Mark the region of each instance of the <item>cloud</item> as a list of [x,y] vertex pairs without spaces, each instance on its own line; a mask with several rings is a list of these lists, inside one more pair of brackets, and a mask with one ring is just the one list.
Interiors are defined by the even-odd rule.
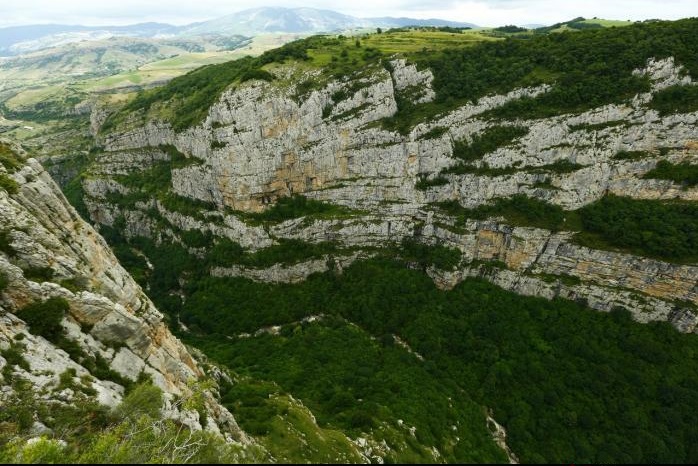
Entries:
[[551,23],[581,16],[636,20],[652,18],[676,19],[681,17],[698,16],[698,1],[691,0],[523,0],[386,0],[378,2],[374,0],[355,0],[351,2],[330,2],[318,0],[238,0],[233,3],[228,0],[131,0],[108,1],[90,0],[25,0],[17,1],[1,0],[3,4],[0,25],[10,25],[44,23],[121,24],[148,21],[158,21],[182,24],[209,19],[249,8],[282,4],[291,7],[304,6],[335,10],[356,16],[410,16],[420,18],[438,17],[489,25],[536,23]]

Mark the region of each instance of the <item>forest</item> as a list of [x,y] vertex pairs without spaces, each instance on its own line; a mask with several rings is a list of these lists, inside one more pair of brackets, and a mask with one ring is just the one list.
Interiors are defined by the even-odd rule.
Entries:
[[[575,302],[522,297],[480,280],[467,280],[451,291],[439,291],[427,276],[390,259],[355,263],[341,275],[329,272],[297,285],[266,285],[243,279],[204,279],[187,286],[188,305],[179,317],[196,333],[182,336],[219,362],[254,377],[273,380],[313,409],[322,425],[337,426],[356,433],[398,416],[417,428],[419,441],[431,446],[448,437],[447,420],[456,414],[442,403],[444,390],[488,407],[509,432],[510,445],[523,462],[689,462],[698,458],[693,413],[698,406],[696,361],[698,344],[693,336],[680,334],[667,324],[637,325],[623,308],[605,315]],[[487,461],[486,451],[453,451],[452,461]],[[281,335],[262,334],[251,338],[235,338],[239,333],[252,332],[271,323],[282,326]],[[397,335],[424,358],[424,362],[397,347],[393,335]],[[328,316],[316,322],[299,322],[308,315]],[[252,420],[263,432],[263,419]]]

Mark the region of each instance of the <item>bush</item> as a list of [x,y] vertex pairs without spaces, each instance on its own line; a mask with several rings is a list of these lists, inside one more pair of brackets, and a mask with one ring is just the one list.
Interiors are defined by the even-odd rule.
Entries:
[[667,161],[663,160],[658,162],[656,168],[650,171],[643,176],[644,179],[661,179],[670,180],[676,183],[690,187],[698,185],[698,165],[685,162],[678,164],[673,164]]
[[120,405],[115,410],[116,416],[123,420],[135,420],[143,416],[154,418],[160,417],[160,412],[163,402],[163,398],[162,391],[157,387],[151,384],[141,384],[134,387],[129,394],[125,397]]
[[4,174],[0,173],[0,189],[4,189],[8,194],[13,195],[19,192],[19,185],[15,180]]
[[679,86],[670,87],[657,92],[650,103],[650,107],[658,111],[663,116],[675,113],[683,113],[692,112],[698,110],[698,86]]
[[61,322],[69,308],[69,304],[65,299],[53,297],[43,302],[36,302],[29,305],[20,310],[18,315],[28,324],[31,332],[36,335],[40,335],[50,341],[56,341],[63,333]]
[[9,280],[5,272],[1,271],[0,272],[0,294],[5,291],[9,285]]
[[7,144],[0,142],[0,164],[10,173],[17,171],[22,165],[22,163],[18,156],[14,152]]
[[44,282],[49,281],[54,277],[54,271],[49,267],[28,267],[23,269],[24,277],[29,280],[37,282]]

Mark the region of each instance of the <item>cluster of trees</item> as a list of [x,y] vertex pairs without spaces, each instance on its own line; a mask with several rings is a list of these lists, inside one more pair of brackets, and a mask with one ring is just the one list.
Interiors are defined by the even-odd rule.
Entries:
[[658,162],[656,168],[650,171],[643,176],[643,178],[650,179],[667,179],[686,186],[694,186],[698,185],[698,165],[687,162],[676,164],[664,160]]
[[558,206],[523,195],[517,195],[504,199],[498,199],[494,202],[471,209],[463,208],[457,201],[450,201],[439,204],[440,208],[457,219],[457,224],[462,224],[467,219],[484,219],[492,217],[504,217],[509,224],[542,228],[554,231],[566,230],[579,232],[575,237],[576,242],[595,249],[621,249],[631,253],[673,262],[688,263],[698,263],[698,206],[694,203],[677,201],[639,200],[611,195],[607,195],[598,201],[575,211],[567,211]]
[[[666,324],[636,324],[622,308],[609,314],[599,313],[574,302],[523,297],[479,280],[467,280],[451,291],[439,291],[427,276],[391,260],[378,259],[353,264],[339,276],[329,272],[295,285],[268,285],[237,278],[203,280],[189,290],[190,297],[180,318],[191,328],[203,330],[202,337],[187,337],[219,362],[257,378],[273,380],[314,410],[320,423],[357,433],[398,417],[414,427],[420,444],[442,447],[454,420],[461,420],[457,435],[463,440],[452,450],[444,450],[451,461],[490,461],[494,457],[481,436],[482,414],[474,411],[470,399],[493,410],[495,418],[506,426],[509,444],[523,462],[689,462],[698,459],[693,414],[698,407],[696,362],[698,343],[692,335],[682,335]],[[281,335],[264,334],[253,338],[228,338],[272,324],[282,324]],[[396,345],[392,335],[397,335],[425,358],[423,362]],[[297,322],[307,315],[326,315],[313,324]],[[465,446],[464,432],[471,431]]]
[[302,195],[296,194],[292,196],[279,198],[273,205],[262,212],[249,214],[243,214],[245,218],[257,222],[266,222],[277,223],[304,216],[317,217],[338,217],[352,214],[352,210],[348,208],[341,206],[308,198]]
[[578,235],[578,239],[582,244],[592,247],[602,248],[615,247],[645,256],[683,263],[698,263],[698,204],[690,202],[649,200],[638,200],[610,195],[595,203],[578,210],[584,231]]
[[662,90],[654,94],[653,99],[650,103],[650,107],[657,110],[662,116],[677,113],[684,113],[698,111],[698,86],[683,86],[679,85],[670,87]]
[[[481,159],[486,154],[494,151],[499,148],[510,144],[516,140],[528,134],[529,129],[517,126],[492,126],[484,131],[483,133],[472,136],[471,141],[461,140],[456,140],[453,144],[453,156],[461,161],[460,163],[444,170],[444,173],[452,173],[461,174],[473,171],[477,171],[477,167],[472,166],[471,162]],[[483,164],[483,168],[488,169]]]
[[542,228],[554,231],[565,229],[574,230],[578,223],[573,212],[567,212],[558,206],[524,195],[515,195],[509,198],[498,199],[494,202],[471,209],[464,208],[456,201],[448,201],[440,203],[439,207],[447,213],[455,217],[458,224],[462,224],[468,219],[486,219],[492,217],[504,217],[509,224],[520,226],[528,226]]
[[623,28],[592,29],[578,32],[537,35],[530,39],[511,38],[501,41],[480,43],[472,47],[449,50],[416,58],[419,63],[430,68],[435,75],[434,84],[438,101],[446,104],[464,99],[473,100],[490,93],[505,92],[517,87],[545,83],[556,83],[551,91],[534,99],[514,101],[489,114],[494,117],[527,117],[548,116],[565,112],[580,111],[609,103],[621,101],[650,89],[646,78],[632,75],[633,70],[644,66],[648,58],[673,56],[694,75],[698,70],[698,21],[694,19],[673,22],[661,22],[637,24]]

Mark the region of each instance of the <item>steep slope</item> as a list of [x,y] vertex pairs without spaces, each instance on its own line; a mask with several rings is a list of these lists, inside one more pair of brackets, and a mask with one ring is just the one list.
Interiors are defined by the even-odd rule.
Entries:
[[[11,404],[16,397],[32,392],[47,402],[72,403],[89,393],[99,404],[114,407],[119,405],[130,386],[141,380],[150,379],[166,396],[166,415],[193,429],[206,429],[247,444],[246,437],[227,410],[221,407],[209,391],[200,392],[202,403],[199,409],[183,408],[175,399],[192,395],[192,382],[204,378],[204,372],[182,344],[169,332],[160,314],[139,287],[117,261],[100,236],[75,213],[46,171],[34,159],[24,160],[3,143],[3,163],[0,167],[0,219],[0,338],[2,378],[3,382],[1,402]],[[35,426],[51,422],[33,412]]]
[[[486,429],[498,421],[506,430],[511,449],[523,462],[695,461],[691,414],[695,406],[696,307],[698,303],[696,241],[696,85],[696,20],[687,20],[477,44],[461,43],[454,51],[443,39],[468,41],[469,35],[429,31],[432,50],[392,48],[414,30],[356,38],[311,38],[252,59],[196,71],[162,88],[141,94],[106,121],[100,144],[82,177],[85,211],[186,339],[229,367],[278,384],[312,409],[320,425],[337,429],[391,461],[502,461]],[[225,403],[258,436],[269,441],[272,423],[265,388],[226,391]]]
[[[418,125],[405,135],[379,128],[377,123],[396,114],[401,93],[420,88],[419,102],[433,100],[432,73],[393,59],[390,72],[379,66],[363,70],[363,77],[349,82],[334,81],[299,102],[293,98],[298,88],[253,81],[223,93],[201,126],[178,133],[155,121],[135,130],[105,138],[106,153],[100,155],[84,184],[93,220],[110,226],[119,215],[127,217],[126,231],[151,236],[160,230],[153,222],[162,217],[180,229],[210,232],[255,250],[283,239],[310,242],[333,241],[345,248],[385,245],[413,237],[430,244],[448,244],[462,253],[461,269],[438,275],[438,282],[449,288],[463,278],[481,272],[469,263],[499,259],[506,268],[487,275],[494,283],[525,294],[587,299],[591,307],[608,311],[617,305],[629,308],[638,321],[668,320],[689,333],[697,327],[693,307],[698,301],[695,265],[680,265],[612,251],[589,250],[587,243],[571,240],[577,226],[542,229],[477,219],[476,212],[463,211],[473,220],[461,223],[438,206],[448,200],[470,210],[499,199],[521,194],[571,211],[617,194],[636,199],[698,199],[697,188],[646,177],[661,159],[676,164],[696,160],[692,142],[697,138],[694,113],[663,115],[647,107],[653,93],[642,94],[626,104],[602,106],[583,113],[535,120],[494,122],[479,117],[517,100],[546,94],[549,86],[514,90],[508,94],[488,97]],[[299,222],[290,220],[263,229],[225,211],[258,211],[279,198],[295,194],[369,213]],[[137,174],[145,167],[161,167],[170,157],[157,146],[171,146],[180,159],[172,171],[170,188],[157,195],[158,203],[143,203],[137,211],[123,209],[131,192],[163,188],[149,184]],[[466,166],[458,159],[457,148],[502,127],[526,127],[514,141],[480,155]],[[679,78],[681,70],[672,59],[652,61],[638,73],[653,79],[655,94],[679,82],[691,87],[690,77]],[[177,207],[192,199],[198,211],[195,219]],[[574,284],[546,282],[546,276],[573,276]],[[618,153],[641,153],[641,159],[618,159]],[[215,274],[247,273],[238,269],[216,269]],[[285,67],[275,72],[294,76],[299,70]],[[291,276],[320,270],[310,263],[306,272],[289,272]],[[675,307],[674,299],[693,304]]]

